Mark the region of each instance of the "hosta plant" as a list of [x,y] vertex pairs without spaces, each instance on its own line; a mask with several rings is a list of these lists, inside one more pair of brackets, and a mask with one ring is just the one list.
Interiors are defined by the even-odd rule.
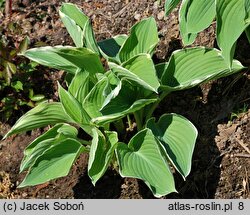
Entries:
[[250,21],[250,0],[203,0],[205,1],[197,0],[165,0],[165,11],[167,16],[176,6],[180,1],[181,3],[179,14],[180,30],[181,35],[184,45],[189,45],[193,43],[198,33],[207,28],[211,24],[214,19],[216,20],[216,37],[218,45],[222,52],[222,54],[229,66],[231,66],[237,40],[244,31],[245,31],[249,39],[250,37],[250,31],[249,27]]
[[[153,18],[148,18],[139,22],[132,27],[129,35],[119,35],[100,42],[96,42],[89,18],[85,16],[79,8],[72,4],[64,4],[60,10],[60,16],[74,42],[76,47],[67,46],[45,47],[27,50],[23,55],[40,64],[66,71],[67,88],[63,87],[58,83],[59,98],[61,102],[42,103],[21,117],[5,136],[5,138],[13,134],[23,132],[48,125],[52,126],[48,131],[33,141],[25,150],[20,171],[27,170],[27,174],[19,187],[37,185],[56,178],[67,175],[72,165],[81,153],[89,153],[88,174],[94,185],[103,176],[110,165],[118,169],[121,177],[133,177],[143,180],[155,196],[159,197],[176,191],[172,167],[176,169],[185,179],[190,172],[192,156],[197,136],[197,130],[193,124],[183,116],[172,113],[166,113],[161,116],[153,117],[154,112],[158,105],[169,93],[193,87],[203,82],[232,74],[244,68],[239,62],[234,60],[231,69],[218,50],[199,47],[180,50],[174,52],[167,63],[155,64],[151,58],[158,43],[158,36],[156,23]],[[107,72],[102,66],[101,56],[105,58],[108,64]],[[80,138],[78,133],[81,129],[85,132],[84,138]],[[133,136],[129,139],[127,133],[132,130]]]

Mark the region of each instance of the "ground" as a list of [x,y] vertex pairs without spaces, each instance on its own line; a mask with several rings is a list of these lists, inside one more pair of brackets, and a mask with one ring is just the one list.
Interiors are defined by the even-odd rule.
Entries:
[[[199,135],[196,145],[192,162],[192,171],[185,181],[175,172],[177,193],[171,194],[163,198],[216,198],[220,199],[227,198],[250,198],[249,182],[250,168],[250,76],[247,70],[239,74],[197,87],[193,89],[174,93],[167,97],[160,105],[157,111],[158,115],[168,112],[181,114],[193,122],[199,131]],[[24,148],[45,130],[38,129],[31,132],[12,136],[0,142],[0,198],[130,198],[154,198],[149,190],[142,181],[128,178],[121,178],[115,170],[109,169],[100,181],[94,187],[87,175],[87,166],[88,158],[87,154],[82,154],[72,168],[69,175],[42,185],[20,189],[16,188],[25,175],[18,172]],[[178,25],[178,11],[174,10],[168,17],[164,17],[163,1],[145,0],[99,0],[87,1],[72,0],[67,2],[76,3],[91,19],[97,41],[122,33],[128,33],[131,26],[143,17],[154,16],[157,22],[161,38],[154,59],[159,62],[168,59],[172,52],[183,47],[179,34]],[[61,1],[57,0],[47,1],[39,0],[35,1],[25,0],[14,1],[13,15],[10,20],[0,14],[0,22],[3,33],[9,22],[15,22],[21,29],[18,35],[6,35],[18,44],[26,34],[31,38],[30,47],[45,45],[68,45],[73,44],[58,16],[58,11]],[[61,81],[62,72],[53,72],[46,68],[40,68],[45,73],[39,73],[43,82],[50,81],[51,85],[50,99],[57,100],[55,84],[57,80]],[[210,47],[216,47],[214,24],[200,34],[194,44]],[[250,47],[243,34],[237,45],[236,56],[245,66],[249,67],[250,58],[248,51]],[[0,122],[0,137],[6,133],[17,119],[17,115],[7,122]]]

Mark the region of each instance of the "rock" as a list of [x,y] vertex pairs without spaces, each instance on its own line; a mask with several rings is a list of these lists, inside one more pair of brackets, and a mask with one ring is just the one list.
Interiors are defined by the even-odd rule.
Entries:
[[134,19],[138,21],[139,19],[140,21],[141,15],[138,13],[137,13],[134,15]]
[[166,12],[163,11],[159,12],[157,16],[158,20],[160,20],[164,19],[165,13]]

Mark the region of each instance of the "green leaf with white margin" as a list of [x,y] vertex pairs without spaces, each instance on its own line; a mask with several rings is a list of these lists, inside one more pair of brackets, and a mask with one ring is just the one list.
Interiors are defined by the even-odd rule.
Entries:
[[97,181],[101,178],[107,169],[113,157],[115,148],[116,148],[118,140],[118,137],[116,132],[111,132],[109,131],[105,132],[105,135],[100,132],[99,130],[95,129],[93,129],[93,137],[89,155],[88,170],[88,174],[92,181],[93,185],[95,185]]
[[128,144],[122,143],[118,143],[116,151],[117,158],[119,165],[119,172],[122,177],[132,177],[142,179],[151,190],[156,197],[160,197],[168,194],[172,192],[176,192],[173,176],[169,167],[165,154],[161,145],[155,137],[150,129],[144,129],[138,133],[132,138]]
[[35,186],[33,185],[41,184],[56,178],[62,177],[68,175],[71,167],[80,154],[86,149],[81,145],[81,143],[76,140],[72,138],[68,138],[50,148],[46,151],[38,158],[32,166],[25,178],[22,182],[18,187]]
[[188,10],[184,13],[187,14],[186,20],[187,24],[186,22],[187,33],[197,33],[203,30],[209,26],[212,22],[215,17],[216,13],[215,2],[215,0],[208,0],[204,1],[198,0],[191,0],[189,5],[184,9]]
[[116,74],[119,79],[124,78],[128,80],[130,80],[145,88],[146,89],[153,91],[157,93],[157,90],[160,85],[160,84],[157,77],[156,72],[153,61],[152,60],[149,54],[140,54],[123,63],[121,66],[110,62],[109,65],[112,71]]
[[198,85],[203,82],[227,76],[236,73],[244,68],[239,61],[234,60],[231,70],[222,56],[220,51],[216,49],[211,49],[203,47],[196,47],[175,51],[171,56],[168,65],[162,73],[161,82],[161,88],[166,90],[173,91],[185,89]]
[[83,32],[84,24],[86,23],[87,19],[87,17],[83,16],[82,13],[79,8],[72,4],[63,4],[60,9],[59,12],[60,17],[63,23],[74,42],[77,47],[83,47],[84,43],[83,37],[84,39]]
[[102,109],[113,99],[118,95],[121,89],[122,85],[122,81],[120,79],[116,84],[114,88],[115,89],[112,89],[108,95],[106,97],[102,105],[101,109]]
[[194,125],[188,120],[182,116],[175,114],[165,114],[160,117],[159,122],[155,122],[155,118],[149,119],[147,123],[147,127],[153,132],[154,136],[158,139],[165,149],[168,157],[174,166],[178,171],[184,178],[190,173],[192,161],[192,157],[197,136],[198,132]]
[[68,123],[73,123],[73,121],[66,113],[63,108],[62,104],[57,102],[52,102],[54,103],[42,103],[37,106],[29,111],[20,118],[19,119],[14,125],[11,129],[4,137],[5,138],[13,134],[15,134],[31,130],[37,128],[44,127],[48,125],[53,125],[59,123],[67,122]]
[[195,40],[197,36],[197,33],[191,33],[188,31],[187,24],[187,18],[188,8],[190,1],[191,0],[183,0],[180,8],[179,15],[179,22],[180,34],[183,42],[185,46],[192,44]]
[[156,72],[153,60],[152,60],[150,55],[148,54],[140,54],[123,63],[122,66],[123,67],[131,72],[137,76],[148,85],[152,88],[150,89],[153,90],[157,93],[157,90],[160,85]]
[[157,27],[155,19],[152,17],[145,19],[136,24],[131,28],[131,32],[129,36],[122,46],[120,51],[119,54],[119,58],[121,62],[124,62],[135,56],[139,54],[146,53],[152,55],[159,41]]
[[58,87],[59,97],[62,104],[63,108],[67,114],[71,117],[73,121],[82,125],[84,125],[89,124],[90,120],[90,118],[86,111],[83,108],[79,102],[67,91],[58,83]]
[[245,0],[217,0],[216,2],[217,26],[216,30],[217,40],[219,46],[222,51],[222,54],[226,61],[229,66],[232,66],[232,60],[234,56],[234,54],[236,43],[237,40],[249,24],[244,20],[247,19],[249,15],[245,4]]
[[157,98],[144,99],[146,98],[144,96],[145,90],[139,89],[132,85],[128,82],[125,80],[123,80],[121,86],[122,87],[118,86],[117,91],[109,98],[109,102],[104,102],[105,106],[100,110],[102,114],[102,116],[92,119],[92,122],[99,124],[103,124],[107,123],[112,122],[119,119],[124,117],[128,114],[133,113],[154,102],[157,101]]
[[168,16],[177,5],[179,4],[180,0],[166,0],[165,3],[165,16]]
[[91,50],[96,53],[100,53],[99,52],[94,35],[90,20],[83,12],[82,10],[75,5],[71,3],[64,3],[61,7],[59,11],[59,14],[63,22],[74,42],[77,47],[83,47],[84,45]]
[[37,138],[31,143],[27,146],[24,152],[24,156],[22,160],[20,168],[20,172],[21,172],[31,167],[37,158],[41,156],[44,152],[57,143],[65,139],[68,137],[76,138],[78,133],[77,129],[74,127],[70,125],[66,124],[58,124]]
[[89,73],[85,71],[78,71],[75,75],[69,86],[68,90],[70,93],[72,95],[77,99],[79,103],[82,103],[84,99],[87,95],[89,93],[90,85],[90,80]]
[[24,54],[24,56],[42,65],[69,72],[75,74],[79,69],[88,71],[91,76],[93,76],[97,73],[103,73],[104,69],[101,62],[98,54],[86,48],[77,48],[69,46],[56,46],[54,47],[48,46],[46,47],[34,48],[27,50]]
[[100,81],[96,83],[84,100],[82,104],[82,106],[91,118],[95,118],[101,116],[102,116],[100,110],[106,97],[109,93],[110,91],[107,77],[103,77]]
[[105,58],[109,61],[111,61],[119,64],[121,63],[119,58],[118,54],[122,46],[128,37],[128,36],[124,34],[122,35],[118,35],[108,39],[98,42],[98,44],[100,51],[104,58]]

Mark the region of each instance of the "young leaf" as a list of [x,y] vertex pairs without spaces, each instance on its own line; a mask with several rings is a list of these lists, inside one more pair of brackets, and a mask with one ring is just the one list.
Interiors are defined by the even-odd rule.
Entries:
[[64,70],[71,73],[75,74],[77,70],[85,70],[93,76],[97,73],[103,73],[104,71],[103,67],[98,55],[92,51],[86,48],[78,48],[67,46],[58,46],[52,47],[48,46],[46,47],[34,48],[27,50],[24,54],[24,56],[40,64],[61,70]]
[[89,73],[85,71],[78,71],[75,75],[69,86],[69,93],[75,97],[79,103],[82,103],[84,99],[87,95],[89,92],[90,82]]
[[83,47],[84,45],[91,50],[96,53],[99,53],[97,45],[95,40],[94,35],[89,18],[75,5],[70,3],[64,3],[61,7],[59,11],[59,14],[63,22],[74,42],[77,47]]
[[182,40],[184,44],[184,45],[188,45],[192,44],[195,40],[196,36],[197,38],[197,33],[191,33],[188,31],[187,24],[187,18],[188,8],[190,1],[188,0],[183,0],[180,8],[179,15],[179,23],[180,33]]
[[168,16],[175,7],[179,4],[180,0],[166,0],[165,3],[165,16]]
[[59,144],[57,144],[50,148],[46,151],[37,159],[25,178],[22,182],[18,187],[34,186],[35,185],[44,183],[53,179],[65,176],[69,173],[70,169],[74,162],[80,154],[84,149],[80,142],[76,140],[71,138],[67,138]]
[[174,179],[166,159],[163,154],[162,150],[163,150],[159,143],[155,138],[151,130],[145,129],[135,135],[130,141],[128,145],[123,143],[118,143],[116,153],[119,165],[119,169],[121,176],[126,177],[133,177],[137,178],[142,179],[151,190],[156,197],[160,197],[168,194],[172,192],[176,192],[175,188]]
[[232,69],[230,69],[225,60],[221,55],[221,52],[216,49],[210,49],[202,47],[195,47],[176,51],[171,55],[170,60],[167,67],[164,68],[164,71],[161,72],[162,74],[161,80],[162,84],[161,88],[171,91],[180,90],[190,88],[199,84],[203,82],[222,77],[232,74],[239,71],[244,68],[239,61],[234,60],[233,62]]
[[161,143],[165,149],[169,159],[181,175],[185,178],[190,172],[193,152],[198,132],[192,123],[182,116],[175,114],[164,114],[163,117],[162,115],[157,123],[154,118],[149,119],[147,123],[147,127],[152,131],[154,135]]
[[129,80],[134,82],[138,85],[146,89],[153,91],[157,93],[157,90],[160,85],[157,77],[156,72],[153,61],[152,60],[148,54],[141,54],[132,58],[124,63],[120,66],[114,63],[109,63],[109,65],[111,69],[117,76],[117,77],[121,79],[121,78]]
[[90,118],[86,111],[85,111],[81,105],[71,94],[58,84],[58,88],[60,100],[62,104],[63,108],[67,114],[71,117],[74,122],[81,124],[89,124]]
[[237,40],[249,24],[245,22],[245,20],[248,16],[248,12],[246,10],[245,4],[245,0],[217,0],[216,2],[217,26],[216,31],[217,37],[217,41],[219,46],[222,51],[223,56],[225,59],[227,64],[231,67],[232,65],[232,60],[234,56],[235,47],[236,43]]
[[30,44],[30,40],[28,36],[26,36],[22,41],[19,46],[18,48],[18,52],[19,54],[23,54],[27,49],[29,44]]
[[20,168],[20,172],[21,172],[31,167],[34,163],[43,153],[56,144],[65,139],[68,137],[76,138],[78,132],[76,128],[67,124],[58,124],[45,133],[37,138],[31,143],[27,146],[24,152],[24,157],[21,164]]
[[19,119],[11,129],[4,137],[5,138],[13,134],[15,134],[31,130],[37,128],[43,127],[49,125],[53,125],[58,123],[67,122],[69,123],[74,121],[65,113],[61,103],[55,102],[53,103],[42,103],[37,106],[28,112],[20,118]]
[[32,95],[34,96],[30,97],[30,100],[37,102],[42,100],[46,97],[44,95],[40,94],[35,94],[37,95]]
[[82,105],[85,110],[89,115],[92,118],[98,117],[102,115],[100,111],[101,108],[106,97],[106,94],[110,92],[108,91],[107,91],[109,87],[108,86],[108,79],[107,77],[103,77],[99,82],[97,82],[90,92],[85,98],[82,104]]
[[64,3],[61,7],[59,11],[59,14],[61,19],[67,30],[74,42],[77,47],[83,47],[84,43],[84,38],[83,34],[84,34],[83,30],[88,18],[82,14],[82,12],[78,7],[74,5],[69,3],[67,4]]
[[138,89],[132,85],[128,82],[124,80],[125,81],[122,81],[121,89],[120,86],[112,97],[111,96],[109,102],[104,102],[105,106],[100,110],[102,114],[102,116],[92,119],[92,121],[98,124],[102,124],[114,121],[124,117],[125,116],[130,113],[135,113],[133,112],[137,111],[151,103],[155,102],[158,98],[145,99],[143,94],[145,93],[140,88]]
[[121,48],[120,52],[119,53],[119,58],[121,62],[124,62],[137,55],[143,53],[147,53],[152,55],[156,46],[157,45],[159,40],[158,35],[156,22],[154,18],[150,16],[150,18],[145,19],[136,24],[131,28],[131,32],[129,36]]
[[90,151],[88,166],[88,174],[92,181],[92,182],[94,186],[99,179],[100,179],[107,169],[109,165],[114,154],[114,151],[117,145],[118,140],[117,133],[115,132],[106,132],[104,137],[104,135],[98,130],[93,128],[93,138]]
[[98,42],[98,45],[102,54],[108,61],[112,61],[117,63],[120,64],[120,60],[118,54],[120,50],[121,47],[124,43],[128,37],[127,35],[117,35],[115,37]]

